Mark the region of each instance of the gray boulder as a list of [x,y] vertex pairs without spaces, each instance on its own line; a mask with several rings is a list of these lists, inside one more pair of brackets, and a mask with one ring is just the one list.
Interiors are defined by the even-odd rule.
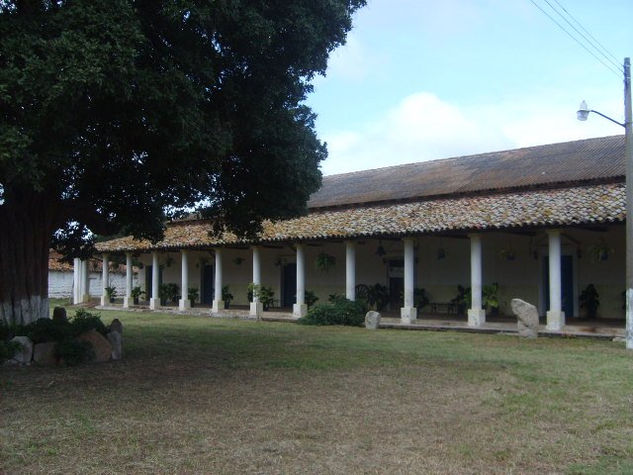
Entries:
[[120,320],[115,318],[111,323],[108,330],[112,331],[117,332],[122,336],[123,328],[122,324]]
[[365,327],[368,329],[377,329],[379,326],[381,318],[381,314],[379,312],[373,311],[369,311],[366,313],[365,320]]
[[18,350],[16,352],[12,359],[17,363],[26,365],[30,364],[33,356],[33,343],[28,337],[24,336],[16,336],[10,341],[19,343],[21,348]]
[[112,347],[112,350],[111,354],[112,360],[118,360],[122,358],[122,337],[120,333],[116,331],[111,331],[107,334],[107,338],[110,343]]
[[538,312],[535,306],[520,299],[512,299],[511,304],[512,311],[517,317],[517,324],[519,336],[527,338],[536,338],[538,335],[538,329],[539,323]]
[[65,308],[63,307],[55,307],[53,313],[52,319],[56,321],[67,321],[67,313]]

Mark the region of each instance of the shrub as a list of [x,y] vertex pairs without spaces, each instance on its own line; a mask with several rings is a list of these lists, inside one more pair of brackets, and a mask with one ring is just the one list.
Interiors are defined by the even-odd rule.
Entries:
[[331,295],[329,303],[316,304],[309,310],[307,315],[298,320],[298,323],[309,325],[335,325],[362,326],[364,323],[365,315],[367,311],[367,304],[363,301],[350,301],[341,296]]
[[0,340],[0,364],[7,360],[11,359],[19,350],[21,350],[22,346],[19,342],[15,341],[16,342]]
[[68,321],[47,319],[48,318],[41,318],[27,325],[23,329],[23,334],[30,338],[34,344],[46,342],[56,341],[58,342],[73,336],[72,326]]
[[100,318],[99,314],[89,312],[84,309],[78,309],[74,317],[70,323],[72,330],[72,336],[78,336],[92,329],[94,329],[103,335],[106,336],[108,332],[106,327]]
[[314,292],[310,290],[306,290],[305,293],[305,302],[308,307],[312,307],[319,299]]

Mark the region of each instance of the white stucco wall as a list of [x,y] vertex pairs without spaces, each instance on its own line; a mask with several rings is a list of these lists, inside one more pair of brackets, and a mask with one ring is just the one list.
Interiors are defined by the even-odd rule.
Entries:
[[[68,298],[72,297],[73,289],[73,272],[67,272],[49,271],[48,287],[49,297],[54,298]],[[89,276],[90,286],[90,295],[93,297],[100,297],[102,294],[102,276],[101,272],[91,272]],[[126,291],[125,274],[109,273],[110,285],[116,288],[118,297],[124,296]],[[133,286],[138,285],[138,277],[133,275]]]
[[[543,230],[527,235],[496,232],[482,233],[483,265],[483,285],[498,283],[501,312],[509,314],[511,298],[521,298],[538,306],[540,313],[545,314],[544,274],[544,256],[548,255],[547,233]],[[562,254],[572,256],[574,280],[574,309],[578,315],[578,295],[588,284],[594,283],[600,295],[599,317],[624,318],[621,293],[624,288],[625,271],[624,264],[624,226],[619,225],[593,230],[562,230]],[[470,286],[470,241],[465,236],[443,237],[421,236],[416,239],[415,286],[426,290],[432,302],[448,302],[457,295],[457,285]],[[345,294],[345,243],[341,241],[305,244],[306,274],[306,289],[315,292],[322,303],[331,293]],[[402,259],[403,245],[400,239],[363,239],[356,242],[356,283],[371,285],[377,283],[388,286],[388,261]],[[225,249],[223,255],[223,282],[234,296],[233,305],[247,305],[247,284],[252,281],[252,252],[248,249]],[[262,285],[272,287],[277,301],[281,300],[282,264],[296,262],[296,255],[292,246],[279,244],[272,247],[261,247]],[[214,263],[213,253],[206,251],[189,251],[189,286],[201,289],[202,266]],[[160,253],[159,261],[163,268],[163,283],[174,282],[180,287],[181,256],[179,252]],[[337,262],[327,273],[316,268],[316,259],[321,251],[334,256]],[[611,251],[607,260],[599,261],[592,258],[590,250],[603,240]],[[141,269],[138,276],[139,285],[145,289],[145,269]],[[145,265],[151,265],[151,254],[143,254],[140,259]],[[380,243],[387,253],[383,257],[375,254]],[[100,294],[100,284],[91,281],[91,293],[96,290]],[[516,258],[509,260],[501,253],[512,250]],[[439,259],[438,249],[444,249],[444,257]],[[236,263],[236,258],[243,258],[241,264]]]

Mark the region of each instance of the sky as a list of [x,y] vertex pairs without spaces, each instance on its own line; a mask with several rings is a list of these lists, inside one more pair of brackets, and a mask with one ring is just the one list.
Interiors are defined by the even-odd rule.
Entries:
[[[612,64],[608,69],[556,25],[529,0],[367,0],[367,6],[356,12],[346,44],[331,53],[326,76],[314,79],[314,91],[306,101],[317,115],[316,127],[319,138],[328,144],[329,157],[321,164],[322,172],[327,175],[400,164],[624,133],[623,128],[592,113],[586,123],[576,120],[576,111],[583,99],[590,107],[623,122],[623,76]],[[620,68],[624,58],[633,56],[633,0],[532,0],[573,34],[578,34],[547,5],[563,6],[613,57]]]

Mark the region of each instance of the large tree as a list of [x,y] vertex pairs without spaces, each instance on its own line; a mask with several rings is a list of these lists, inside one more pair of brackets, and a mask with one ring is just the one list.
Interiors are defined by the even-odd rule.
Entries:
[[253,233],[263,218],[284,218],[304,213],[306,199],[320,184],[319,162],[327,155],[324,145],[315,137],[313,112],[303,104],[313,76],[325,72],[329,52],[343,42],[351,26],[351,16],[366,0],[0,0],[0,315],[7,322],[27,322],[48,315],[47,284],[47,256],[52,242],[70,256],[87,250],[91,234],[126,233],[157,240],[169,215],[186,207],[203,206],[213,221],[241,233]]

